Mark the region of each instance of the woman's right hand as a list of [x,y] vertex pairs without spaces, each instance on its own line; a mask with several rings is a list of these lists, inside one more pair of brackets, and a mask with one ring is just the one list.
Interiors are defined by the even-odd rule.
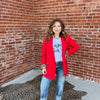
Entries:
[[43,74],[46,74],[47,72],[46,68],[43,68],[42,71]]

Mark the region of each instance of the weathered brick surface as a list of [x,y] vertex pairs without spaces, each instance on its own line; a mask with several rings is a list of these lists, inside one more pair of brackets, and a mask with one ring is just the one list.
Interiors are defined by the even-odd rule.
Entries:
[[0,84],[2,84],[13,79],[18,76],[32,69],[33,69],[34,59],[34,42],[33,25],[33,1],[31,0],[0,0]]
[[94,81],[100,83],[100,0],[1,0],[0,3],[0,84],[2,84],[13,79],[18,76],[32,69],[35,67],[39,69],[40,68],[41,60],[41,54],[42,42],[43,38],[47,35],[47,33],[48,26],[52,19],[58,18],[62,19],[66,27],[65,28],[66,32],[80,45],[80,50],[76,53],[68,58],[69,71],[69,75],[76,76],[80,78]]

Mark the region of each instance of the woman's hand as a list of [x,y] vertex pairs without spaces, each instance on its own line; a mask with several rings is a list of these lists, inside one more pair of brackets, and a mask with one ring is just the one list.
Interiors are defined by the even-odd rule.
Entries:
[[46,68],[43,68],[42,71],[43,74],[46,74],[47,72]]
[[67,56],[68,55],[65,55],[65,59]]
[[65,54],[65,58],[68,57],[68,51],[66,51]]

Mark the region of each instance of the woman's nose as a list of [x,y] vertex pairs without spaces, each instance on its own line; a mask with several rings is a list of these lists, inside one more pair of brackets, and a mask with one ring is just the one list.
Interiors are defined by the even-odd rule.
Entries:
[[58,29],[58,27],[55,28]]

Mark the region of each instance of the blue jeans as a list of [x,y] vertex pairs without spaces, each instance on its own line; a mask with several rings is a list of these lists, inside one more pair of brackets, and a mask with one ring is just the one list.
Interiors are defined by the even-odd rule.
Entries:
[[[65,81],[65,77],[63,69],[62,62],[56,62],[56,77],[57,83],[56,96],[56,100],[61,100],[63,92],[64,83]],[[48,96],[48,89],[50,85],[51,79],[48,79],[43,76],[42,77],[40,88],[40,100],[47,100]]]

